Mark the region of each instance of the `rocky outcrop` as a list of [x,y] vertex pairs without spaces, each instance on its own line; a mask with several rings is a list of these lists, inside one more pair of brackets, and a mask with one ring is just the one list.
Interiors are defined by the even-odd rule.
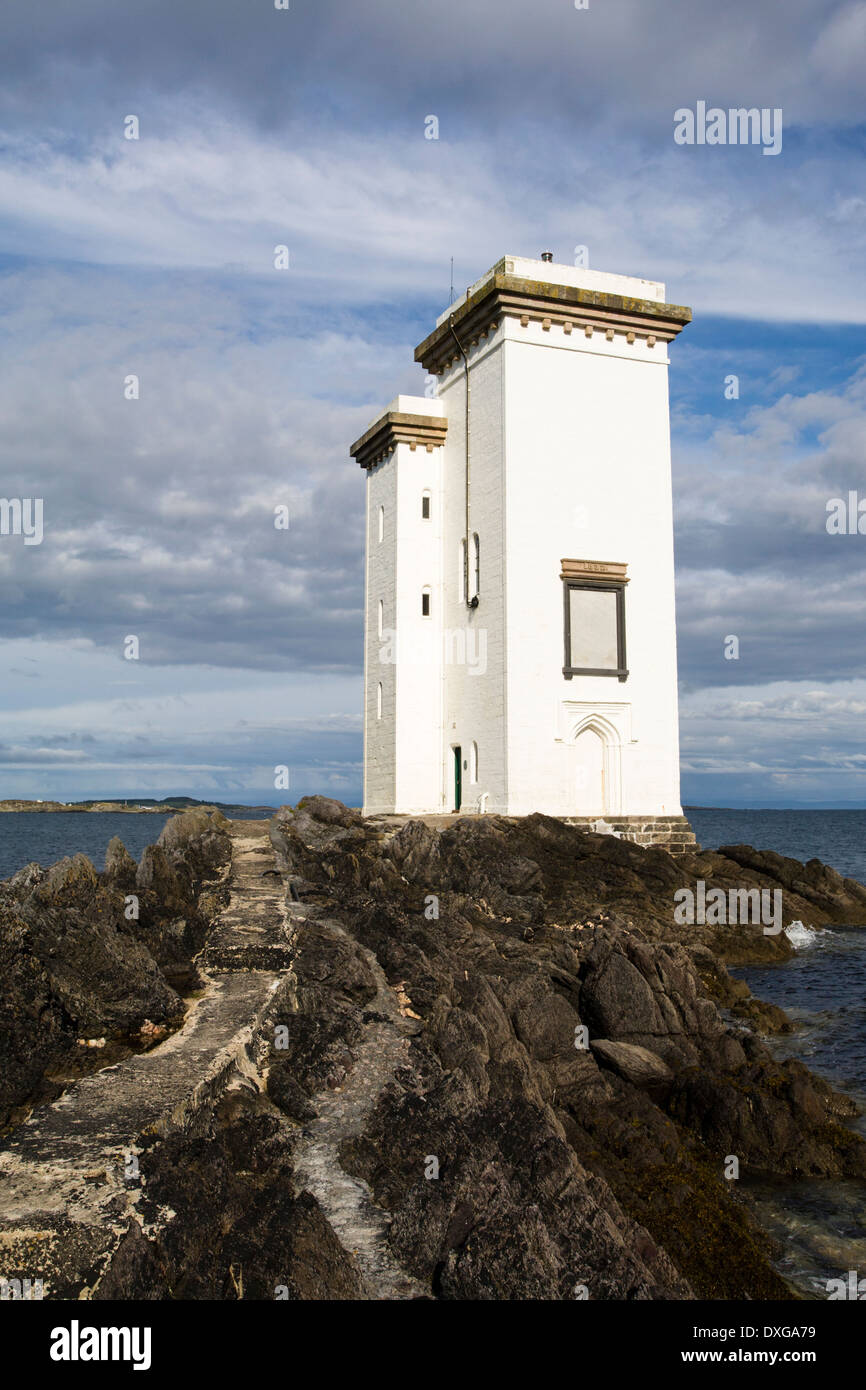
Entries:
[[833,868],[814,858],[804,864],[771,851],[760,851],[748,846],[736,845],[719,848],[718,857],[748,871],[750,883],[782,889],[789,903],[806,904],[813,919],[825,922],[847,923],[862,920],[866,907],[866,888],[853,879],[844,877]]
[[207,933],[209,905],[205,889],[227,858],[229,841],[222,824],[197,812],[181,816],[163,830],[164,846],[148,847],[138,868],[118,839],[110,843],[105,872],[99,875],[84,854],[65,859],[46,870],[32,863],[0,885],[0,965],[5,984],[0,1005],[0,1130],[35,1101],[56,1095],[67,1081],[152,1042],[178,1026],[186,1011],[180,992],[196,979],[192,961]]
[[[4,1276],[39,1279],[49,1299],[341,1299],[370,1297],[360,1253],[346,1247],[355,1237],[329,1199],[327,1216],[309,1187],[318,1185],[316,1158],[323,1144],[304,1145],[302,1132],[267,1098],[265,1083],[279,1016],[291,1008],[296,982],[285,960],[293,929],[284,906],[284,890],[261,826],[243,822],[233,828],[228,901],[211,933],[219,943],[215,956],[202,952],[201,986],[180,1029],[156,1047],[75,1082],[58,1103],[38,1107],[0,1147],[0,1241]],[[369,979],[350,963],[360,948],[350,947],[345,954],[350,1000],[369,997]],[[317,1112],[292,1105],[290,1077],[268,1089],[305,1119]],[[315,984],[323,957],[313,946],[303,976]],[[325,1173],[324,1196],[330,1199],[331,1185]]]
[[[181,903],[194,940],[206,893],[222,901],[199,956],[204,995],[167,1042],[78,1084],[60,1106],[36,1111],[0,1155],[0,1197],[12,1195],[3,1239],[25,1265],[33,1232],[41,1233],[51,1296],[336,1299],[785,1299],[793,1293],[773,1267],[774,1250],[739,1191],[738,1178],[866,1177],[866,1146],[847,1125],[854,1104],[795,1062],[777,1063],[759,1034],[791,1025],[727,974],[726,958],[781,959],[790,943],[752,926],[689,926],[674,919],[674,893],[683,886],[782,887],[788,915],[816,924],[860,917],[866,891],[827,870],[741,849],[677,857],[546,818],[473,817],[442,827],[416,820],[371,823],[332,799],[313,797],[282,811],[265,827],[233,823],[231,872],[221,890],[201,885],[219,867],[219,839],[178,825],[135,867],[116,845],[103,878],[74,861],[59,876],[83,896],[133,892],[151,914],[149,956],[163,985]],[[16,997],[37,1017],[50,939],[13,957]],[[19,917],[45,882],[33,869],[9,888]],[[31,1032],[46,1056],[67,1027],[65,996],[48,994],[57,1012],[53,1033]],[[118,1173],[124,1143],[141,1165],[134,1192]],[[81,1165],[107,1168],[104,1189],[79,1182]],[[65,918],[53,917],[51,939],[62,944]],[[129,971],[147,963],[125,954]]]
[[[726,1172],[734,1156],[742,1174],[866,1176],[866,1147],[844,1124],[854,1105],[795,1063],[777,1064],[756,1034],[725,1022],[718,1008],[757,1005],[708,944],[733,943],[732,956],[785,954],[790,945],[750,928],[682,927],[673,922],[673,893],[700,878],[725,886],[780,885],[774,858],[759,856],[749,865],[719,854],[678,858],[572,828],[549,818],[471,818],[441,830],[419,821],[375,828],[327,799],[311,798],[272,821],[271,834],[286,873],[317,912],[339,921],[345,936],[371,953],[420,1026],[391,1085],[384,1089],[362,1133],[345,1140],[339,1153],[345,1170],[363,1179],[390,1217],[390,1243],[401,1265],[440,1298],[570,1297],[584,1286],[592,1297],[784,1297],[788,1291],[771,1267],[769,1243],[754,1225]],[[298,947],[316,961],[317,984],[289,1027],[293,1050],[277,1065],[301,1087],[303,1104],[316,1107],[316,1090],[345,1083],[369,1027],[361,1001],[350,1001],[346,942],[312,922],[298,931]],[[850,884],[831,902],[824,875],[787,875],[796,915],[819,922],[829,911],[859,913],[863,889]]]
[[[176,1299],[239,1300],[346,1300],[364,1297],[358,1266],[339,1241],[312,1194],[304,1190],[296,1195],[293,1186],[293,1141],[271,1106],[246,1090],[234,1090],[217,1102],[207,1134],[196,1137],[180,1131],[145,1151],[140,1162],[147,1175],[138,1215],[150,1232],[146,1237],[139,1222],[132,1223],[93,1295],[96,1300],[163,1299],[169,1294]],[[166,1211],[173,1215],[164,1231]]]

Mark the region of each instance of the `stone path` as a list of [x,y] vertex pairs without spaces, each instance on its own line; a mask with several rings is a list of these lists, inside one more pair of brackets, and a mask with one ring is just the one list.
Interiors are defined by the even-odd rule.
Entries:
[[239,822],[231,822],[232,852],[229,902],[211,932],[199,964],[209,971],[264,970],[283,971],[291,965],[290,929],[285,907],[286,889],[275,863],[274,853],[268,838],[267,822]]

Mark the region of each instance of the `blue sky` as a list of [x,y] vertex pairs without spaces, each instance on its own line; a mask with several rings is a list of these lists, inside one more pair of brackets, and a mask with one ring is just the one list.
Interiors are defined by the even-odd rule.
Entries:
[[[363,479],[347,446],[397,391],[424,391],[412,352],[447,302],[451,256],[458,292],[506,253],[570,260],[586,244],[593,268],[665,280],[669,299],[692,306],[695,320],[672,347],[671,381],[684,802],[721,805],[866,805],[865,537],[827,535],[827,500],[866,487],[866,194],[864,190],[866,3],[790,0],[784,6],[702,0],[594,0],[581,12],[569,0],[416,2],[295,0],[282,12],[269,0],[143,0],[137,4],[8,0],[0,20],[0,398],[4,497],[44,497],[43,544],[0,536],[0,796],[79,798],[182,793],[223,800],[275,801],[273,766],[290,766],[290,799],[313,790],[359,801]],[[757,146],[676,146],[674,110],[696,104],[782,108],[783,152],[767,158]],[[290,247],[290,270],[273,269],[274,245]],[[290,530],[274,531],[273,507],[289,506]],[[124,637],[139,636],[140,660],[124,660]],[[123,398],[128,374],[140,377],[140,399]],[[739,660],[723,658],[728,634],[740,638]],[[128,114],[139,117],[139,140],[123,138]],[[439,118],[439,140],[423,138],[428,115]],[[739,399],[724,399],[728,375],[739,377]]]

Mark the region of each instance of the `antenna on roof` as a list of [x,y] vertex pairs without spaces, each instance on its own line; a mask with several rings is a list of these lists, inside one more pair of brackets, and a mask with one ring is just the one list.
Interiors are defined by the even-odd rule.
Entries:
[[454,300],[454,288],[453,277],[454,259],[452,255],[451,260],[451,273],[450,294],[449,305],[453,304]]

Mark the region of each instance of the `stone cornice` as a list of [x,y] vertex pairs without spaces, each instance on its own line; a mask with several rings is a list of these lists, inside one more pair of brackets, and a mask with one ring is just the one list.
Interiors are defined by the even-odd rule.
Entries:
[[582,582],[586,581],[628,583],[626,562],[605,562],[566,558],[561,560],[561,579]]
[[380,417],[350,448],[350,454],[364,469],[369,469],[390,454],[398,443],[408,443],[413,450],[422,444],[428,452],[444,443],[448,422],[445,416],[409,414],[391,411]]
[[[573,286],[531,280],[497,269],[476,292],[454,309],[454,327],[465,348],[495,330],[504,314],[515,317],[525,324],[531,320],[540,321],[545,329],[556,323],[566,331],[581,330],[588,336],[600,329],[610,340],[616,332],[625,334],[630,342],[637,336],[648,338],[648,346],[672,340],[691,319],[691,310],[687,307],[609,294]],[[460,355],[447,319],[415,349],[415,358],[429,373],[438,374]]]

